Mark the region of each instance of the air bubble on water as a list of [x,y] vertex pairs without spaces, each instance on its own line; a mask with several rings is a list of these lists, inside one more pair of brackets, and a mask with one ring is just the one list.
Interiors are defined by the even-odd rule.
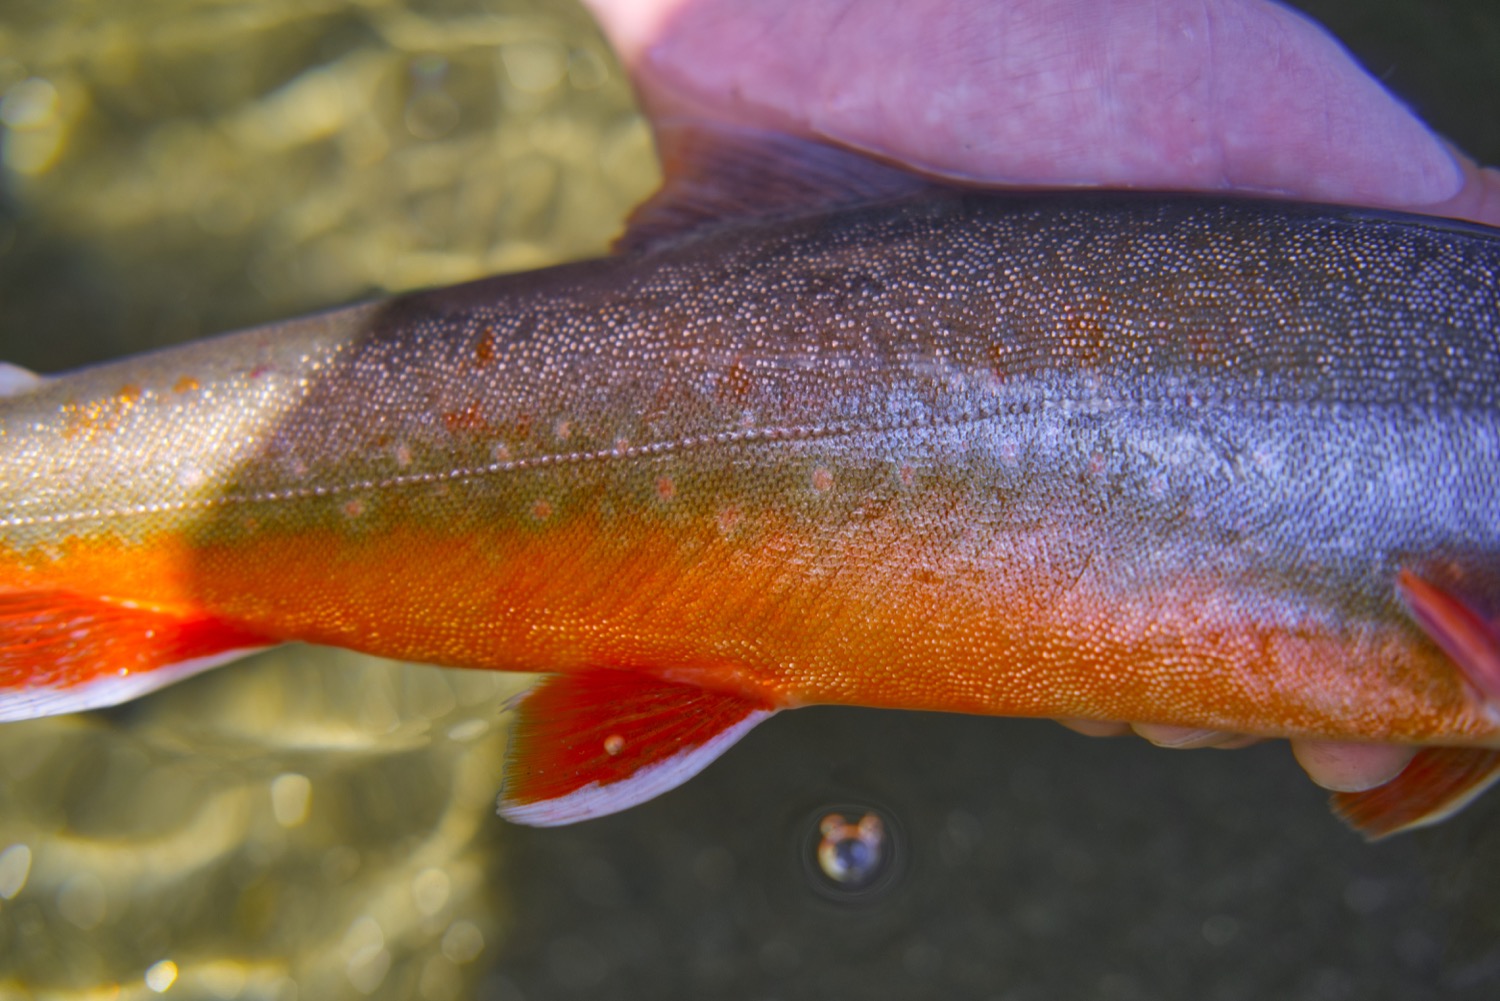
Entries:
[[830,806],[809,815],[803,842],[804,863],[814,890],[827,897],[844,901],[866,900],[888,888],[899,873],[902,850],[899,828],[889,813],[866,806]]
[[885,826],[878,814],[868,813],[857,818],[837,813],[830,813],[823,818],[819,825],[821,836],[817,849],[818,863],[821,870],[827,877],[839,885],[857,887],[868,884],[878,873],[884,860]]

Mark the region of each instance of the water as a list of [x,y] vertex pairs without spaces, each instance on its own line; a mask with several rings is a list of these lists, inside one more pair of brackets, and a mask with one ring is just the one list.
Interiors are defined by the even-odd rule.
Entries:
[[[820,708],[779,716],[686,788],[619,816],[559,831],[512,828],[493,816],[509,697],[526,679],[392,664],[341,652],[288,647],[113,711],[0,727],[0,996],[80,998],[455,999],[909,997],[1483,998],[1500,984],[1500,794],[1440,828],[1368,847],[1340,827],[1280,744],[1225,754],[1164,752],[1137,741],[1089,741],[1048,724]],[[6,360],[50,370],[391,291],[599,253],[656,176],[647,134],[618,70],[583,12],[554,3],[141,0],[126,4],[1,2],[0,336]],[[1315,9],[1456,141],[1500,161],[1500,18],[1481,1],[1443,6],[1325,1]],[[848,889],[818,875],[822,818],[877,813],[890,867]]]

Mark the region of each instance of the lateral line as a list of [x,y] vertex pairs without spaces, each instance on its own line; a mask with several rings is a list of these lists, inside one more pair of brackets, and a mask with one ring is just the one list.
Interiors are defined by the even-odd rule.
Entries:
[[862,425],[850,422],[739,430],[588,452],[556,453],[441,471],[407,474],[380,480],[293,488],[285,490],[44,515],[0,519],[0,529],[27,527],[176,512],[242,504],[273,503],[332,496],[359,491],[388,489],[462,480],[556,466],[578,465],[672,454],[715,445],[754,444],[781,441],[807,441],[924,428],[944,428],[983,423],[1001,417],[1029,412],[1033,404],[1014,402],[999,410],[940,419],[915,419],[885,424]]

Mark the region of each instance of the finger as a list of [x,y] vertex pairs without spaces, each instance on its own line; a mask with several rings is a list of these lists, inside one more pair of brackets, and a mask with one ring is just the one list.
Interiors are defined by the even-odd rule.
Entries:
[[1305,740],[1292,740],[1291,745],[1296,759],[1316,784],[1333,791],[1359,792],[1385,784],[1400,774],[1415,752],[1415,748],[1395,745],[1346,743]]
[[1217,730],[1137,723],[1132,725],[1132,729],[1143,738],[1159,747],[1175,749],[1186,749],[1212,747],[1227,749],[1243,747],[1257,742],[1259,738],[1231,732]]
[[1482,168],[1466,158],[1460,156],[1459,161],[1464,173],[1465,181],[1463,188],[1452,198],[1435,204],[1412,206],[1425,213],[1452,218],[1471,220],[1493,226],[1500,226],[1500,171],[1493,168]]
[[1059,718],[1055,721],[1076,732],[1093,737],[1109,737],[1122,736],[1131,732],[1128,724],[1073,718]]
[[734,122],[831,139],[943,176],[1007,184],[1128,186],[1201,190],[1252,190],[1306,198],[1396,207],[1443,203],[1460,195],[1466,175],[1443,143],[1363,71],[1332,37],[1304,16],[1263,0],[1156,0],[1128,4],[1099,0],[1058,4],[1042,0],[949,0],[943,3],[873,0],[856,4],[781,0],[589,0],[651,102],[681,102]]

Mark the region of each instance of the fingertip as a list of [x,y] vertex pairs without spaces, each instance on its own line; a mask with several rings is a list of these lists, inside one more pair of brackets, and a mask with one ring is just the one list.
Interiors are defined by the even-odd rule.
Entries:
[[1464,183],[1456,196],[1440,202],[1413,206],[1414,210],[1426,214],[1470,221],[1492,226],[1500,226],[1500,169],[1480,166],[1457,151],[1452,150],[1464,176]]
[[1257,743],[1259,738],[1238,733],[1220,730],[1137,723],[1132,725],[1132,729],[1140,736],[1156,746],[1172,749],[1193,749],[1202,748],[1235,749]]
[[1295,740],[1291,742],[1294,757],[1315,783],[1324,788],[1338,792],[1361,792],[1385,784],[1400,774],[1415,753],[1415,747],[1384,744],[1368,744],[1306,740]]
[[1215,730],[1154,724],[1138,723],[1131,726],[1135,733],[1149,742],[1159,747],[1174,749],[1186,749],[1213,746],[1224,734]]
[[1058,718],[1056,722],[1073,731],[1090,737],[1111,737],[1122,736],[1130,733],[1131,729],[1128,724],[1077,718]]

